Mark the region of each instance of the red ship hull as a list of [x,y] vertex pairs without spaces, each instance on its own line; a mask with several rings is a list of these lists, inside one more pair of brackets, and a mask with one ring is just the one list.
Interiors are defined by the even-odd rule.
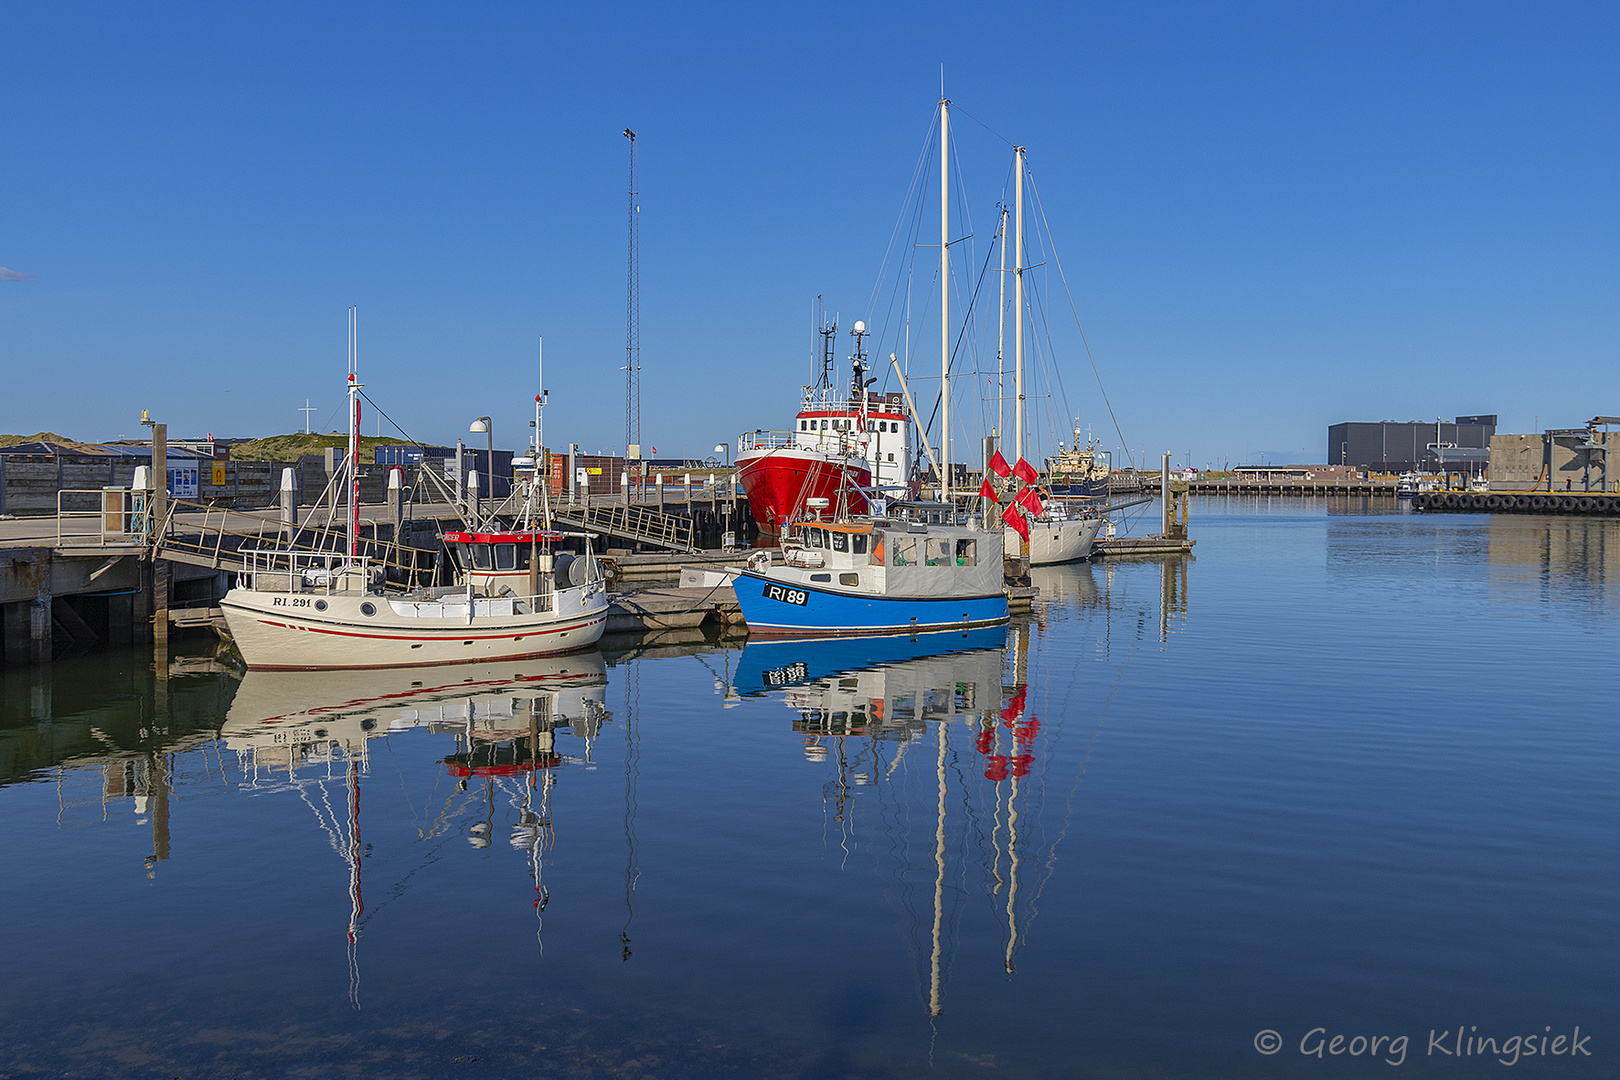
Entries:
[[737,461],[738,474],[755,521],[763,534],[779,535],[786,521],[804,514],[806,499],[826,498],[832,511],[840,508],[840,492],[844,494],[848,513],[862,514],[868,511],[867,499],[857,489],[871,486],[870,470],[862,464],[844,463],[814,452],[796,448],[783,448],[743,454]]

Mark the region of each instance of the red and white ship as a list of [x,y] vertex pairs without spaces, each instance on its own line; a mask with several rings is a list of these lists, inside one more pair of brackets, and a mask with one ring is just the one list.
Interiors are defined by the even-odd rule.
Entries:
[[867,332],[863,322],[857,322],[852,333],[856,341],[850,386],[841,389],[833,382],[831,353],[836,325],[825,327],[821,377],[816,386],[806,386],[793,431],[753,431],[738,437],[737,472],[758,528],[767,535],[780,535],[789,521],[804,514],[808,499],[824,500],[832,511],[858,515],[869,512],[869,495],[894,497],[906,492],[910,475],[912,421],[901,393],[874,394],[869,391],[862,341]]

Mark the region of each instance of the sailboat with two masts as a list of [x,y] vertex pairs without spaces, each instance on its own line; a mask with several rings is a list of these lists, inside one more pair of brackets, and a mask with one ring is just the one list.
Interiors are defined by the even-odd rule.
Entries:
[[[1006,539],[1010,551],[1016,549],[1032,566],[1054,565],[1089,558],[1105,519],[1086,504],[1053,497],[1051,490],[1038,485],[1039,474],[1024,460],[1026,407],[1024,345],[1026,311],[1024,296],[1025,253],[1023,216],[1025,179],[1025,147],[1015,147],[1014,268],[1014,351],[1015,393],[1013,449],[1018,463],[1009,467],[999,449],[989,461],[981,495],[995,501],[1007,528]],[[999,489],[988,474],[993,472],[1007,484]],[[1007,210],[1002,206],[1002,234],[1005,238]]]

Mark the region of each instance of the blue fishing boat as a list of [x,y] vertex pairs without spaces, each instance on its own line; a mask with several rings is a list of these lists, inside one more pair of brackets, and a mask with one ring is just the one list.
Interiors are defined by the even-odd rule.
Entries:
[[[939,103],[941,243],[940,250],[940,458],[935,456],[922,430],[917,432],[938,477],[940,501],[885,504],[880,494],[861,492],[862,498],[819,496],[803,500],[808,517],[792,522],[784,532],[780,563],[766,550],[752,556],[746,569],[729,569],[740,608],[752,636],[819,636],[921,633],[951,629],[959,631],[1006,622],[1009,605],[1003,583],[1003,530],[999,522],[986,526],[978,516],[964,514],[952,498],[950,458],[950,237],[948,181],[948,101]],[[857,432],[876,431],[862,380],[861,404],[852,421]],[[898,359],[890,355],[910,417],[918,415]],[[861,342],[866,326],[856,323],[856,371],[865,371]],[[847,511],[865,502],[870,516],[853,518]],[[822,519],[830,506],[841,510],[831,522]]]
[[745,568],[732,568],[734,591],[751,636],[822,636],[923,633],[998,625],[1008,620],[1008,605],[1003,580],[1001,529],[984,530],[971,518],[963,525],[954,505],[934,503],[897,503],[888,508],[887,516],[860,520],[802,522],[794,525],[784,541],[780,562],[767,551],[756,552]]

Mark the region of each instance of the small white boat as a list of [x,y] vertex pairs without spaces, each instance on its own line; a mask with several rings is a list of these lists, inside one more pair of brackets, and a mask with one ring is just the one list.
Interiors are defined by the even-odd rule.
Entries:
[[551,554],[559,534],[533,529],[517,533],[475,532],[446,534],[459,562],[457,587],[402,591],[388,589],[383,571],[361,554],[358,493],[358,461],[359,389],[351,353],[348,387],[350,422],[349,453],[331,488],[334,512],[340,491],[347,491],[347,541],[342,551],[289,547],[245,552],[246,568],[220,605],[242,659],[250,670],[313,670],[415,666],[531,658],[568,652],[595,644],[605,629],[608,604],[604,574],[586,543],[583,555],[564,557]]
[[[1079,561],[1089,558],[1093,552],[1097,536],[1103,525],[1104,517],[1068,507],[1062,502],[1047,503],[1044,514],[1029,520],[1028,554],[1031,566],[1047,566]],[[1009,527],[1006,531],[1006,547],[1009,552],[1019,551],[1021,537]]]

